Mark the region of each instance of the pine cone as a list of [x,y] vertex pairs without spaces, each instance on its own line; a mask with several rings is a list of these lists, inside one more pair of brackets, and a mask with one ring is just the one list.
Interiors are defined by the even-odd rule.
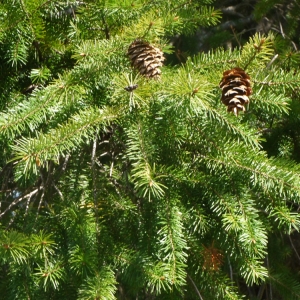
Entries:
[[138,70],[140,74],[146,77],[151,78],[160,78],[161,70],[159,69],[163,64],[164,59],[163,52],[159,49],[142,40],[136,40],[132,43],[131,43],[128,49],[128,55],[131,61],[131,65]]
[[223,73],[223,77],[219,85],[222,90],[222,96],[221,100],[227,107],[227,112],[233,112],[237,116],[240,111],[245,111],[245,105],[250,102],[248,96],[252,94],[251,84],[249,75],[244,72],[245,71],[238,67],[228,70]]

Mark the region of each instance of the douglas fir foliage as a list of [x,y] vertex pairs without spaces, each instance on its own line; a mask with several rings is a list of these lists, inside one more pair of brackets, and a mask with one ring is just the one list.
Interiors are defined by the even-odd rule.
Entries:
[[[190,36],[199,28],[218,30],[221,15],[210,0],[94,1],[3,0],[0,4],[0,81],[0,189],[0,299],[7,299],[227,299],[300,299],[299,263],[300,142],[299,53],[293,50],[283,51],[289,41],[272,34],[254,34],[238,49],[225,50],[220,48],[189,56],[184,64],[176,65],[173,59],[180,51],[172,48],[173,37]],[[223,103],[234,113],[245,111],[237,116],[225,112]],[[224,74],[220,91],[219,84],[224,70],[232,70]],[[250,76],[253,90],[250,103],[248,97],[251,93]]]

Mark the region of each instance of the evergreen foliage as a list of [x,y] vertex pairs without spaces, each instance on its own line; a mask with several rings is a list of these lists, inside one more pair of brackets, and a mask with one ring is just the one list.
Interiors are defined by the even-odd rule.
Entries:
[[[173,51],[170,41],[173,35],[192,35],[199,26],[208,28],[219,23],[221,15],[211,0],[191,1],[176,0],[136,1],[99,0],[95,1],[4,0],[0,4],[1,81],[0,90],[0,144],[3,150],[0,159],[1,206],[0,217],[0,299],[278,299],[300,299],[299,256],[299,238],[300,220],[298,209],[300,200],[299,63],[299,53],[293,49],[286,50],[286,43],[275,33],[253,35],[243,47],[229,50],[220,48],[188,57],[184,64],[172,65],[169,60]],[[226,112],[226,108],[221,102],[220,80],[224,71],[235,67],[243,68],[251,78],[253,91],[245,113],[237,117]],[[132,69],[127,54],[128,47],[136,38],[142,38],[162,50],[167,58],[159,80],[145,78]],[[261,1],[257,9],[257,16],[266,12],[274,1]]]

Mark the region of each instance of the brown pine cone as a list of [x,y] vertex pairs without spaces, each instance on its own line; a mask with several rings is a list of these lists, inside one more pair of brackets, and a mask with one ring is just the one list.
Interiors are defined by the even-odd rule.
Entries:
[[228,70],[223,73],[223,77],[219,85],[222,90],[222,96],[221,100],[223,104],[227,106],[227,112],[233,112],[237,116],[240,111],[245,111],[245,105],[250,102],[248,96],[252,94],[251,83],[249,75],[245,73],[243,69],[237,67],[230,70]]
[[151,78],[159,78],[161,74],[161,70],[159,69],[163,64],[164,59],[163,52],[159,49],[142,40],[136,40],[132,43],[131,43],[128,49],[128,55],[131,61],[131,65],[138,70],[140,74],[146,77]]

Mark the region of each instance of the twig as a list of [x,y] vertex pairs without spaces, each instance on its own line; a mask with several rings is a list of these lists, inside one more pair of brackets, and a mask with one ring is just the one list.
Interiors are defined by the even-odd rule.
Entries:
[[300,263],[300,257],[294,244],[290,236],[291,235],[288,236],[292,247],[295,252],[296,255]]
[[[10,163],[4,166],[0,172],[0,178],[4,178],[3,183],[2,181],[1,193],[4,193],[2,198],[3,200],[5,196],[5,201],[9,198],[10,192],[14,189],[8,189],[8,186],[9,178],[12,172],[12,164]],[[2,202],[4,202],[0,200],[0,214],[2,210]],[[5,193],[9,193],[6,196],[5,195],[4,197]],[[6,173],[5,175],[4,177],[4,173]]]
[[38,217],[39,211],[45,195],[45,191],[49,188],[51,179],[52,177],[53,165],[53,161],[50,161],[48,174],[46,182],[45,182],[41,168],[39,169],[40,171],[40,176],[44,187],[43,190],[38,206],[35,222],[36,222]]
[[283,37],[284,38],[285,38],[285,34],[284,34],[281,22],[279,22],[280,31]]
[[40,187],[27,194],[16,199],[12,202],[11,203],[0,215],[0,218],[8,211],[14,206],[20,202],[24,199],[30,198],[29,199],[41,189],[39,188],[43,188],[41,185]]
[[176,11],[182,7],[191,3],[191,1],[189,1],[191,0],[187,1],[181,4],[176,7],[175,7],[170,11],[173,12],[171,11]]
[[[40,174],[41,179],[44,187],[42,193],[42,195],[41,195],[37,210],[36,214],[35,223],[37,220],[38,216],[42,201],[43,201],[44,196],[45,192],[45,188],[47,187],[47,183],[45,183],[44,177],[42,173],[41,168],[39,168]],[[48,183],[48,180],[47,181]]]
[[62,167],[62,168],[63,173],[66,169],[68,161],[70,157],[70,156],[68,153],[65,157],[65,160]]
[[203,300],[202,296],[201,296],[200,292],[197,287],[193,280],[192,279],[188,273],[187,275],[189,279],[193,285],[196,291],[196,292],[201,300]]
[[92,153],[91,160],[92,177],[93,191],[93,195],[95,214],[96,223],[95,221],[96,228],[96,233],[98,238],[99,233],[98,214],[98,207],[97,194],[96,179],[95,162],[96,158],[97,140],[97,133],[95,133],[95,137],[93,143]]
[[104,31],[106,39],[109,40],[110,38],[110,31],[108,25],[104,16],[102,14],[102,19],[104,27]]
[[229,258],[229,256],[227,256],[228,262],[230,273],[230,278],[232,282],[233,280],[233,272],[231,264]]
[[253,55],[252,55],[247,63],[244,67],[243,69],[246,70],[247,68],[253,60],[254,60],[258,53],[260,53],[262,50],[262,48],[265,42],[265,38],[261,38],[258,45],[255,44],[253,45],[254,51]]
[[62,200],[63,202],[64,200],[64,198],[62,193],[54,183],[53,186],[58,193],[60,197]]
[[298,52],[298,49],[296,45],[292,40],[291,42],[296,52],[297,50]]
[[236,41],[239,46],[240,48],[241,46],[241,45],[240,41],[239,41],[234,28],[232,25],[231,27],[230,27],[232,31]]
[[12,211],[12,216],[7,226],[6,225],[6,230],[8,230],[13,223],[15,219],[16,215],[16,212],[14,211]]
[[36,214],[36,217],[35,222],[36,222],[38,217],[40,208],[44,198],[45,192],[44,188],[39,202]]
[[262,81],[252,80],[253,83],[262,85],[275,86],[290,84],[295,84],[295,85],[299,84],[300,81],[299,80],[295,80],[286,82],[276,82],[268,81],[270,82],[264,81]]
[[278,54],[274,55],[274,56],[271,61],[267,64],[266,69],[270,68],[270,67],[273,63],[278,57]]
[[266,288],[266,284],[262,284],[259,289],[257,297],[258,300],[261,300],[264,292]]
[[24,213],[25,217],[28,213],[30,201],[31,198],[28,198],[27,203],[26,201],[25,214]]
[[[273,300],[272,287],[271,281],[269,285],[270,291],[270,300]],[[270,269],[268,256],[267,254],[266,259],[267,267],[269,273]]]

